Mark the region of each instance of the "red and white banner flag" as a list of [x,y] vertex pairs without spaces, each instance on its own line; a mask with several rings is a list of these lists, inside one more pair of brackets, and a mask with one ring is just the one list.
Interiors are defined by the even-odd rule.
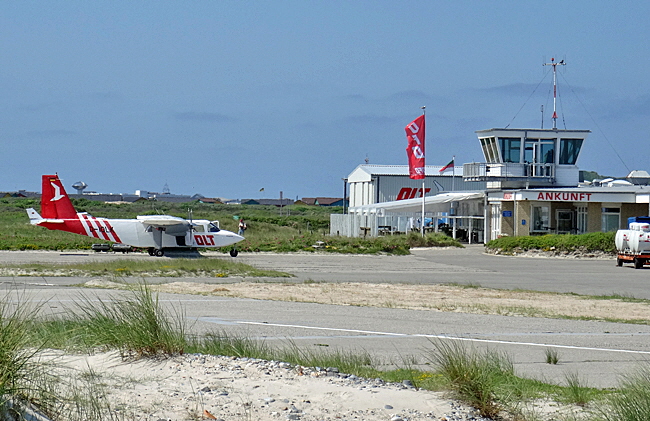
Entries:
[[406,148],[409,165],[409,175],[411,179],[425,179],[425,115],[423,114],[405,127],[406,135],[407,135],[408,147]]

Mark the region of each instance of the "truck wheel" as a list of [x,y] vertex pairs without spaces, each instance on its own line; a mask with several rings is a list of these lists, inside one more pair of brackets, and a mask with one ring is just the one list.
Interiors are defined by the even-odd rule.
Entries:
[[644,263],[644,260],[639,258],[635,258],[634,261],[634,267],[635,269],[639,269],[643,267]]
[[623,264],[623,260],[619,258],[617,258],[616,265],[616,266],[621,267]]

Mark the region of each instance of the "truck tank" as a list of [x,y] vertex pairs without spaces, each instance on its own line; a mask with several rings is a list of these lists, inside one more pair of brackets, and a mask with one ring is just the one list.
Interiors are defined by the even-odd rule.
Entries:
[[[633,251],[639,249],[640,245],[643,245],[643,251],[644,250],[650,250],[650,246],[646,246],[642,244],[646,242],[646,241],[642,239],[644,233],[650,233],[650,223],[646,222],[629,222],[629,229],[622,229],[617,231],[615,238],[615,243],[616,247],[619,252],[629,252],[634,254],[638,254],[638,251]],[[634,245],[630,244],[634,242]]]
[[616,231],[615,240],[615,245],[618,252],[624,252],[629,251],[629,242],[630,238],[634,233],[635,231],[627,229],[620,229]]
[[632,231],[627,243],[629,248],[629,251],[633,254],[646,254],[650,253],[650,232],[638,231]]

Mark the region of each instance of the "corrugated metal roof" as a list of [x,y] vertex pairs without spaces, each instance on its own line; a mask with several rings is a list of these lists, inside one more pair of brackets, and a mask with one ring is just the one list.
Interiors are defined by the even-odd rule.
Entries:
[[[409,175],[409,169],[408,165],[388,165],[366,164],[361,164],[352,171],[348,177],[348,181],[352,182],[359,181],[365,181],[360,173],[364,173],[369,177],[376,175]],[[443,165],[429,165],[425,166],[426,176],[450,176],[454,175],[459,176],[463,176],[463,170],[462,165],[454,167],[453,172],[450,169],[440,174],[440,170],[445,166]]]

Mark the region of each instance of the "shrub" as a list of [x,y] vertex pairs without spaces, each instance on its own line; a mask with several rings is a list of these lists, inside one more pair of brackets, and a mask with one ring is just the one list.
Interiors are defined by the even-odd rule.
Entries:
[[440,374],[447,380],[459,399],[476,408],[482,416],[492,418],[498,415],[501,409],[499,392],[505,384],[515,381],[513,364],[509,358],[501,353],[489,350],[483,353],[468,349],[458,342],[450,342],[438,341],[434,343],[434,351],[429,357],[430,362],[434,364]]
[[616,250],[614,241],[615,233],[611,232],[603,233],[598,233],[589,233],[576,235],[568,234],[553,234],[536,236],[503,237],[489,241],[486,245],[486,249],[491,250],[500,250],[506,252],[511,252],[518,249],[523,250],[553,250],[561,252],[571,252],[578,251],[593,252],[600,251],[614,254]]
[[644,365],[632,373],[625,376],[622,380],[620,390],[609,397],[608,404],[602,410],[602,419],[608,421],[647,421],[650,416],[650,366]]

